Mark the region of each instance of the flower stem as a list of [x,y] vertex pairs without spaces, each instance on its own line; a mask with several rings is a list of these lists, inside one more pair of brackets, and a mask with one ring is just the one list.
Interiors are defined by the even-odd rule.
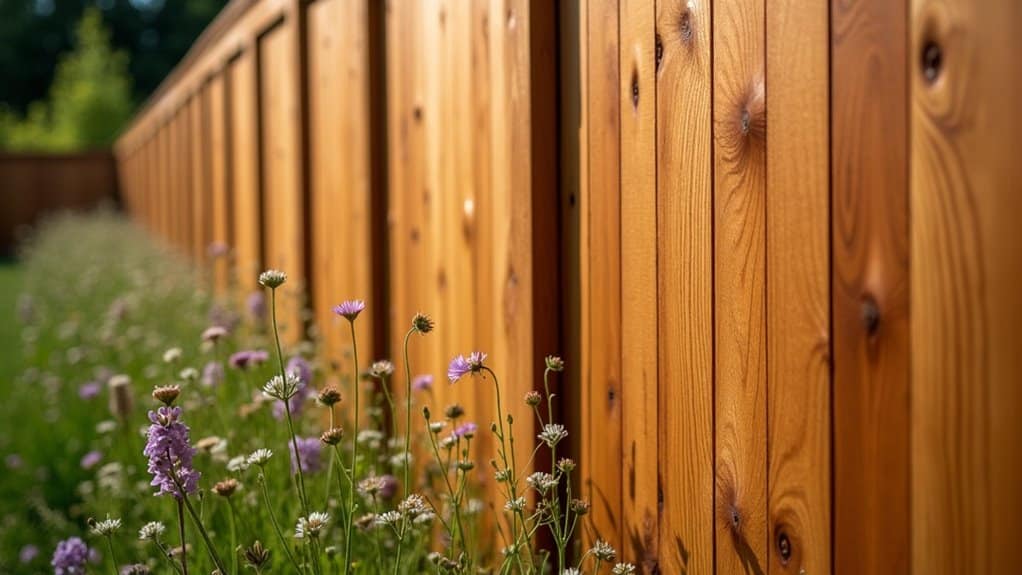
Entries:
[[286,540],[284,537],[272,508],[272,505],[269,496],[264,475],[260,472],[259,480],[267,509],[273,527],[284,550],[285,554],[295,567],[297,573],[301,574],[302,570],[298,563],[291,552]]
[[228,572],[217,552],[205,528],[199,515],[196,511],[185,493],[181,489],[182,498],[184,503],[197,527],[211,557],[215,565],[224,575],[228,575]]
[[[407,498],[409,494],[410,472],[410,443],[411,409],[412,392],[411,381],[411,371],[408,350],[410,337],[415,330],[414,327],[406,333],[403,344],[403,356],[406,375],[406,395],[405,399],[406,415],[405,440],[404,445],[405,453],[403,475],[404,498]],[[398,559],[400,559],[400,544],[399,546]]]
[[106,536],[107,541],[110,554],[111,566],[115,575],[119,575],[117,567],[117,561],[116,561],[114,548],[111,536]]
[[349,320],[352,342],[354,366],[353,389],[354,402],[353,419],[351,464],[350,471],[351,475],[349,485],[349,511],[346,531],[345,552],[345,564],[344,571],[346,575],[350,574],[351,564],[351,546],[354,516],[355,496],[355,482],[358,446],[357,440],[359,420],[359,376],[357,342],[353,320]]
[[230,527],[231,553],[232,559],[231,563],[232,567],[232,572],[238,573],[237,533],[236,516],[234,505],[229,497],[227,501],[229,508]]
[[[305,517],[309,514],[304,478],[298,446],[293,424],[290,405],[290,397],[282,401],[285,406],[286,417],[296,463],[297,473],[296,488]],[[271,311],[272,325],[275,341],[280,374],[283,383],[286,383],[286,373],[278,329],[276,311],[276,288],[271,290]]]
[[186,551],[187,553],[187,545],[185,535],[185,525],[183,503],[181,499],[177,499],[177,505],[181,546],[181,562],[184,575],[188,574]]
[[161,552],[161,553],[170,563],[177,573],[181,574],[183,573],[182,568],[178,564],[173,558],[168,549],[162,544],[157,537],[153,540]]

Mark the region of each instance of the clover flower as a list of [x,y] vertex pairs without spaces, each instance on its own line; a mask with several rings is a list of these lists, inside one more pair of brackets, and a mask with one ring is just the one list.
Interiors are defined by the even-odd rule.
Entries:
[[564,370],[565,365],[564,361],[560,356],[550,355],[545,357],[545,362],[546,368],[551,371],[560,372]]
[[196,491],[201,474],[193,468],[192,460],[196,450],[189,444],[189,428],[180,421],[181,408],[164,406],[155,411],[150,411],[148,415],[151,422],[147,432],[147,443],[142,453],[149,458],[148,470],[153,476],[151,485],[159,488],[158,494],[168,493],[177,498]]
[[227,498],[231,497],[236,491],[240,485],[236,479],[230,478],[218,482],[214,485],[213,490],[216,494],[222,497]]
[[549,423],[544,425],[542,432],[537,437],[545,443],[551,448],[555,446],[569,434],[563,425]]
[[318,401],[322,404],[329,407],[341,402],[341,392],[333,385],[328,385],[320,391],[317,397]]
[[385,489],[386,485],[386,480],[381,476],[371,475],[358,482],[358,490],[364,495],[370,497],[375,497]]
[[166,528],[163,523],[156,521],[152,521],[145,524],[139,531],[139,539],[144,541],[149,540],[156,540],[165,532]]
[[298,520],[295,530],[295,537],[300,539],[307,538],[318,538],[321,533],[328,527],[330,519],[330,515],[324,512],[312,512],[307,517],[303,517]]
[[89,558],[90,551],[86,544],[78,537],[72,537],[58,543],[52,558],[51,562],[55,575],[83,575],[86,571],[86,564]]
[[476,351],[469,354],[469,356],[459,355],[452,359],[448,368],[448,376],[449,382],[453,384],[466,375],[472,373],[472,374],[480,372],[484,367],[483,363],[487,356],[485,353]]
[[320,436],[320,441],[328,445],[338,445],[341,441],[343,437],[343,429],[339,427],[335,427],[323,432]]
[[333,308],[333,312],[337,315],[344,317],[350,321],[353,322],[361,312],[365,309],[366,305],[363,300],[349,300],[341,303]]
[[314,473],[322,469],[321,452],[322,445],[319,438],[315,437],[296,437],[294,441],[289,443],[289,448],[291,456],[291,473],[294,474],[298,471],[297,459],[295,453],[295,445],[297,442],[297,447],[301,462],[301,472],[308,474]]
[[402,514],[412,518],[431,511],[424,497],[415,493],[409,495],[402,501],[398,505],[397,509]]
[[258,277],[258,283],[263,286],[271,289],[275,289],[285,283],[287,279],[287,276],[285,272],[273,269],[262,272]]

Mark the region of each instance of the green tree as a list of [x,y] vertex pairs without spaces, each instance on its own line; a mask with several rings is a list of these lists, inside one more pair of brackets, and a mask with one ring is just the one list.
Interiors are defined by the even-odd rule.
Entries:
[[36,102],[31,105],[25,118],[16,120],[9,111],[0,115],[0,144],[10,149],[27,150],[62,151],[110,146],[123,125],[131,117],[133,106],[127,54],[112,49],[109,31],[104,27],[102,17],[98,9],[88,8],[76,28],[76,45],[73,51],[60,58],[47,102]]

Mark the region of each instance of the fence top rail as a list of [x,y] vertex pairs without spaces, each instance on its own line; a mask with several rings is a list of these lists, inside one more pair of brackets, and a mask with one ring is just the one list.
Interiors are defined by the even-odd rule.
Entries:
[[299,3],[292,0],[231,0],[201,34],[181,60],[146,100],[115,142],[114,151],[116,155],[127,155],[151,137],[164,122],[168,120],[205,84],[208,79],[239,53],[253,45],[258,37],[286,16],[288,12]]

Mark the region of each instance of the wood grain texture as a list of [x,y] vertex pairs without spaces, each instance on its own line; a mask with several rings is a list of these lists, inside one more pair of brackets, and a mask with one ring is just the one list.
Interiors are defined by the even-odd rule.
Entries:
[[829,59],[826,49],[829,36],[828,6],[788,0],[771,4],[767,19],[766,51],[768,96],[767,167],[766,194],[767,268],[768,463],[768,501],[769,571],[773,573],[825,573],[831,570],[831,458],[830,335],[829,90]]
[[230,87],[229,100],[231,155],[229,163],[230,169],[231,193],[234,215],[231,244],[234,250],[237,287],[243,297],[258,288],[257,277],[263,265],[261,242],[262,202],[260,190],[259,150],[260,144],[256,50],[253,44],[228,63],[227,72]]
[[909,501],[909,317],[907,80],[906,73],[907,20],[906,3],[881,0],[838,0],[831,3],[831,118],[833,374],[834,495],[834,570],[839,575],[853,575],[861,573],[902,574],[909,571],[910,522]]
[[1017,155],[1022,143],[1022,112],[1017,108],[1022,86],[1018,63],[1022,48],[1016,25],[1022,20],[1022,7],[1016,2],[1000,0],[978,4],[959,0],[914,0],[911,5],[910,80],[911,91],[910,156],[912,387],[912,572],[922,574],[1004,573],[1017,570],[1018,538],[1013,529],[1022,507],[1022,467],[1018,447],[1022,431],[1021,357],[1016,335],[1022,311],[1018,288],[1022,273],[1018,216],[1022,211],[1022,166]]
[[302,334],[302,292],[305,282],[303,204],[301,145],[300,87],[293,82],[281,79],[293,78],[297,46],[294,36],[297,32],[297,23],[293,18],[284,21],[259,39],[261,142],[260,161],[264,207],[263,216],[263,230],[266,267],[285,271],[290,278],[278,302],[278,320],[284,339],[295,343]]
[[308,78],[311,248],[316,270],[310,286],[315,319],[325,346],[323,350],[326,360],[339,363],[350,348],[350,337],[346,322],[342,325],[332,311],[333,306],[346,299],[365,299],[372,303],[356,325],[362,351],[367,359],[379,352],[373,347],[375,318],[383,313],[381,295],[374,290],[370,262],[374,261],[373,216],[371,209],[369,74],[369,40],[368,5],[365,1],[320,0],[307,7],[307,28]]
[[212,77],[209,85],[207,114],[209,161],[209,199],[205,202],[210,211],[207,220],[195,224],[207,226],[209,240],[207,245],[202,247],[201,257],[205,257],[212,267],[214,284],[218,293],[225,294],[229,284],[230,260],[224,256],[211,260],[207,246],[216,244],[229,246],[231,222],[231,203],[228,186],[228,163],[229,153],[227,135],[226,82],[224,71]]
[[713,16],[714,70],[714,266],[715,304],[716,556],[717,574],[767,572],[767,399],[765,291],[766,179],[766,100],[764,48],[765,17],[763,0],[744,0],[715,3]]
[[658,378],[657,321],[656,86],[654,53],[655,13],[653,3],[636,0],[622,0],[620,4],[620,66],[619,94],[621,110],[621,225],[623,232],[621,238],[622,342],[623,475],[624,559],[641,565],[642,572],[649,573],[657,568],[658,518],[657,382]]
[[195,258],[202,258],[205,250],[204,243],[208,243],[209,239],[205,234],[206,230],[204,223],[208,215],[205,211],[205,198],[209,196],[211,181],[209,167],[212,160],[206,136],[209,126],[206,120],[206,102],[207,92],[204,90],[197,93],[187,104],[190,132],[188,152],[189,156],[189,168],[187,172],[189,180],[187,192],[191,200],[189,218],[196,223],[188,240],[188,252]]
[[618,466],[623,459],[621,440],[622,415],[621,406],[621,304],[620,138],[619,3],[615,1],[588,4],[588,79],[584,92],[588,114],[588,189],[582,199],[583,221],[588,223],[581,259],[588,267],[583,289],[588,289],[588,307],[582,311],[583,355],[583,391],[589,395],[584,407],[583,458],[580,462],[584,490],[592,506],[588,544],[600,538],[623,550],[622,477]]
[[[707,1],[660,0],[657,5],[657,128],[657,245],[659,408],[659,487],[662,493],[659,540],[661,572],[669,573],[713,573],[713,537],[714,458],[713,447],[713,279],[711,87],[711,3]],[[666,463],[683,461],[682,465]]]

